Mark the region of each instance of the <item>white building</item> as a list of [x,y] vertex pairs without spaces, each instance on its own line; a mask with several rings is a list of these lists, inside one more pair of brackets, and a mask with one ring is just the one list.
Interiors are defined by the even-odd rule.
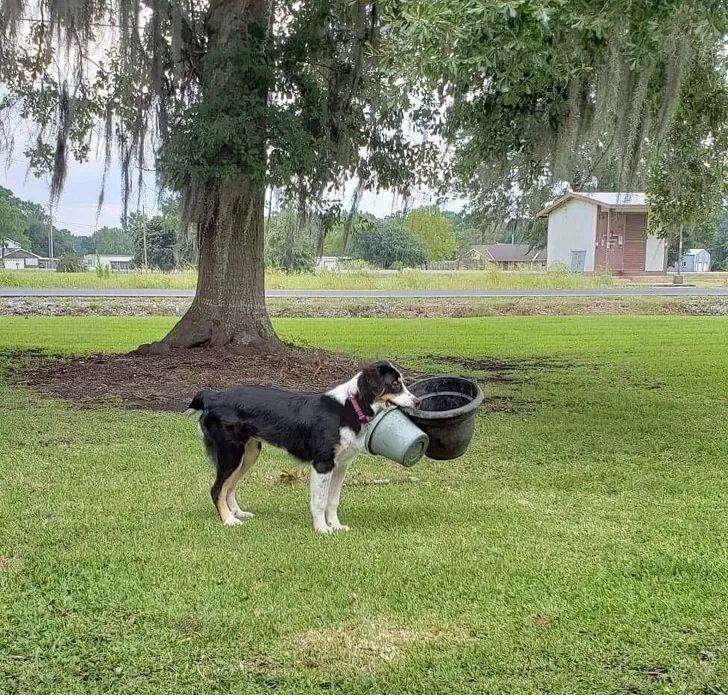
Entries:
[[683,254],[683,259],[682,272],[687,272],[704,273],[710,271],[711,259],[710,253],[704,249],[690,249]]
[[666,273],[667,245],[664,239],[647,233],[647,221],[648,205],[644,193],[588,192],[571,192],[562,196],[548,205],[537,216],[548,218],[547,251],[547,268],[566,267],[576,272],[593,272],[597,270],[605,270],[614,274],[636,275],[647,274],[662,274]]
[[7,270],[36,270],[53,268],[58,260],[54,258],[52,263],[50,258],[39,255],[24,249],[16,242],[7,238],[5,239],[0,239],[0,268]]
[[112,272],[126,272],[130,270],[134,256],[128,255],[110,255],[88,254],[84,256],[84,262],[89,271],[94,271],[98,268],[108,268]]

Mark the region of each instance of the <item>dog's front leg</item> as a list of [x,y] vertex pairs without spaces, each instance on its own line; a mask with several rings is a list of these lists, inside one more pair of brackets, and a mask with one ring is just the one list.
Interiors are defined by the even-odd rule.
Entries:
[[344,481],[351,459],[344,459],[342,460],[337,460],[333,473],[329,490],[325,516],[328,526],[334,531],[348,531],[349,527],[340,523],[338,515],[338,510],[342,488]]
[[327,525],[325,516],[328,500],[329,490],[333,472],[333,464],[326,466],[314,462],[314,466],[311,471],[310,482],[310,508],[314,529],[318,533],[322,533],[327,534],[332,532],[332,528]]

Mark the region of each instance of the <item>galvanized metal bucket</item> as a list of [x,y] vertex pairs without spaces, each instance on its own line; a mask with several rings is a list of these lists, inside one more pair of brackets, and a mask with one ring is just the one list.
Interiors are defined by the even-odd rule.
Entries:
[[429,437],[413,423],[406,415],[396,408],[390,408],[381,412],[369,423],[365,439],[365,446],[369,453],[382,456],[408,467],[413,465],[422,458],[429,445]]

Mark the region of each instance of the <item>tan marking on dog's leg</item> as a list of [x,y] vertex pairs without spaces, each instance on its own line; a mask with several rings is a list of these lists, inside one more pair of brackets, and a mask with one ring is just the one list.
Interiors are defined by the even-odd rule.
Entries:
[[251,437],[246,443],[243,457],[240,464],[231,475],[227,482],[226,489],[226,499],[227,505],[231,513],[236,519],[243,520],[252,518],[254,515],[250,512],[241,510],[236,499],[236,487],[242,477],[250,470],[257,460],[261,449],[260,441]]
[[228,478],[223,484],[215,502],[216,507],[221,520],[224,526],[233,526],[242,523],[234,517],[229,508],[227,501],[227,491],[230,478]]

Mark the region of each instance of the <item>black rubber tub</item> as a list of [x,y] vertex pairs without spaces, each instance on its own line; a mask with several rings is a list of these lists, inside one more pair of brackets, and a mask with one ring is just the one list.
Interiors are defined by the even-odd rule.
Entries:
[[409,390],[421,401],[416,409],[409,408],[403,409],[408,416],[429,438],[429,446],[425,453],[428,458],[439,460],[449,460],[459,457],[467,450],[473,435],[475,424],[475,415],[483,400],[483,393],[477,383],[464,378],[448,376],[426,377],[409,385]]

